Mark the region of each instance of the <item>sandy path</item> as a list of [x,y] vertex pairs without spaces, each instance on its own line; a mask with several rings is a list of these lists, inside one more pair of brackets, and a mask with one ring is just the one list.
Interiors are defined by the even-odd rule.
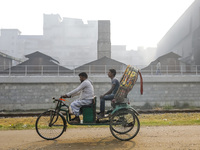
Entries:
[[44,140],[38,136],[35,130],[18,130],[0,131],[0,150],[15,150],[15,149],[19,150],[23,149],[34,150],[55,150],[59,149],[60,150],[64,149],[83,150],[103,150],[101,149],[110,150],[117,150],[115,149],[129,150],[133,149],[140,150],[190,150],[200,150],[200,126],[162,126],[158,127],[142,127],[138,135],[133,139],[131,141],[123,142],[116,139],[112,136],[108,127],[102,128],[94,128],[90,127],[86,128],[73,128],[67,129],[67,131],[59,138],[57,140],[51,141]]

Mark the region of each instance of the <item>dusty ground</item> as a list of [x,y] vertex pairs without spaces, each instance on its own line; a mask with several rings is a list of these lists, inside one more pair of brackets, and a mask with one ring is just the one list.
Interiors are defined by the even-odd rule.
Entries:
[[130,149],[139,150],[200,150],[200,126],[161,126],[159,127],[141,127],[139,134],[135,138],[130,141],[124,142],[118,140],[113,137],[110,132],[109,127],[101,128],[94,128],[90,127],[86,128],[73,128],[67,129],[67,131],[59,138],[57,140],[51,141],[44,140],[38,136],[35,130],[30,130],[0,131],[0,149],[3,150],[19,150],[23,149],[34,150],[62,150],[66,149],[81,150],[119,150],[132,150]]

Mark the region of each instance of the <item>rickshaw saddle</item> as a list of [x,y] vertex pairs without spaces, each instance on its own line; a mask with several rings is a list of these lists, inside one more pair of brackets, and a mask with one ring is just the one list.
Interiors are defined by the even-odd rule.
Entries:
[[92,104],[88,105],[82,106],[80,110],[81,114],[83,114],[83,123],[91,123],[96,122],[96,95],[93,99],[93,100]]

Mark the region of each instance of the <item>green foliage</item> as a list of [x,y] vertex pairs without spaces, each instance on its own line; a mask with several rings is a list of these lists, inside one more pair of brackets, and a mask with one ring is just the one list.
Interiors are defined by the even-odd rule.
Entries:
[[165,110],[170,110],[174,108],[173,106],[169,105],[164,105],[163,108]]
[[146,102],[141,108],[142,109],[152,109],[153,107],[149,104],[151,103]]
[[14,124],[6,125],[0,125],[0,130],[17,130],[30,129],[34,129],[35,127],[35,125],[32,125],[20,123],[12,123]]
[[176,108],[176,109],[181,107],[181,105],[179,101],[175,101],[174,104],[174,108]]
[[182,108],[189,108],[191,106],[187,103],[183,103]]
[[162,108],[161,107],[158,103],[155,103],[155,105],[153,107],[154,110],[158,110]]

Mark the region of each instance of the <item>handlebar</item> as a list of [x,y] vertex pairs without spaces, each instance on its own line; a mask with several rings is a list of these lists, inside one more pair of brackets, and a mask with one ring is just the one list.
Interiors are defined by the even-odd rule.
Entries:
[[61,102],[65,101],[70,102],[67,100],[62,98],[56,99],[55,97],[51,98],[55,101],[61,101]]

